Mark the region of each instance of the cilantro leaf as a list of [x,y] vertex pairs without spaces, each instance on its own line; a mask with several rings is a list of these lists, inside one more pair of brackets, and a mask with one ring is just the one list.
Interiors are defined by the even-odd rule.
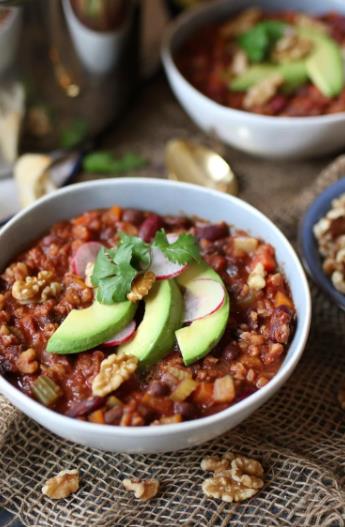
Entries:
[[140,237],[130,236],[123,232],[120,232],[120,245],[119,250],[122,249],[122,250],[130,248],[132,249],[132,264],[137,268],[141,270],[148,268],[151,262],[151,254],[150,245],[144,242]]
[[246,53],[251,62],[256,63],[262,62],[266,59],[275,43],[282,37],[287,25],[280,21],[268,20],[266,21],[260,22],[250,29],[239,36],[237,41],[240,46]]
[[100,281],[111,276],[115,274],[116,270],[116,266],[111,260],[110,251],[103,247],[102,247],[99,252],[96,259],[94,269],[91,277],[91,281],[94,286],[99,286]]
[[168,241],[165,231],[162,229],[157,231],[153,242],[153,245],[160,249],[167,258],[172,262],[182,264],[191,263],[194,261],[200,261],[201,257],[198,243],[195,237],[190,234],[185,233],[181,234],[175,242],[170,244]]
[[92,172],[106,174],[113,174],[115,175],[141,168],[147,164],[146,160],[140,156],[134,153],[128,153],[117,159],[111,152],[105,151],[98,151],[87,154],[84,158],[83,163],[83,169],[87,172]]
[[111,304],[124,301],[126,300],[127,296],[131,289],[131,284],[138,272],[128,263],[122,262],[116,266],[116,275],[110,276],[101,280],[100,280],[97,292],[97,299],[100,303],[107,304]]

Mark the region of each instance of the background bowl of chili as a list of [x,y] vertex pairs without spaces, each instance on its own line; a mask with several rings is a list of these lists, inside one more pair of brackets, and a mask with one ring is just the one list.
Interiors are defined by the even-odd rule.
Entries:
[[291,291],[297,314],[297,325],[287,353],[279,370],[269,383],[229,408],[209,416],[185,422],[160,426],[148,426],[130,427],[96,424],[78,420],[58,414],[28,397],[0,375],[0,392],[20,410],[49,430],[62,437],[82,444],[111,451],[134,452],[148,452],[171,451],[193,446],[213,438],[236,426],[264,403],[284,384],[295,368],[302,354],[308,336],[311,317],[311,303],[309,290],[303,269],[290,243],[273,223],[256,209],[238,198],[194,185],[156,179],[123,178],[118,180],[101,180],[72,185],[41,199],[32,206],[16,215],[0,232],[0,271],[4,270],[10,261],[24,249],[30,246],[56,222],[73,217],[88,210],[111,207],[114,203],[124,207],[155,211],[159,214],[183,215],[205,217],[212,222],[225,221],[247,231],[271,244],[275,249],[278,263],[282,267]]
[[258,6],[267,12],[282,11],[299,11],[310,14],[321,14],[329,11],[345,15],[345,4],[340,0],[330,0],[326,3],[321,0],[284,0],[278,3],[274,0],[245,0],[240,4],[235,0],[219,0],[189,11],[179,16],[168,29],[162,47],[162,61],[170,86],[182,106],[194,122],[207,133],[213,133],[226,143],[248,153],[267,158],[305,158],[318,156],[339,150],[345,145],[345,112],[323,115],[303,117],[290,117],[262,115],[227,107],[206,96],[195,88],[183,75],[177,66],[175,60],[176,53],[196,31],[213,23],[220,22],[249,7]]

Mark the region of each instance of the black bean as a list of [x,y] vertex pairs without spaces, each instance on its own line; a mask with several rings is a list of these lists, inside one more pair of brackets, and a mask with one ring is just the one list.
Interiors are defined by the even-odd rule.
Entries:
[[189,402],[175,402],[174,405],[174,412],[175,414],[179,414],[185,419],[192,419],[197,416],[196,415],[196,409],[194,404]]
[[165,383],[161,381],[152,381],[148,387],[147,391],[150,395],[155,396],[161,396],[168,395],[170,392],[170,387]]
[[80,417],[85,415],[100,408],[104,404],[105,400],[103,397],[93,397],[86,400],[74,402],[66,413],[67,416],[72,417]]

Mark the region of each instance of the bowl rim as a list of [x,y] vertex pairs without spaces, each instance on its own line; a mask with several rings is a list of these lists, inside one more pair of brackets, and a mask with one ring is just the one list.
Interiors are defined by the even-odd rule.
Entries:
[[314,225],[330,210],[332,200],[345,193],[345,176],[332,184],[322,191],[313,201],[306,210],[299,223],[298,232],[298,246],[305,269],[314,282],[339,308],[345,311],[345,295],[336,289],[332,283],[331,279],[325,273],[322,268],[322,258],[319,251],[317,242],[313,232]]
[[198,6],[180,14],[168,27],[163,37],[161,48],[161,59],[167,75],[173,74],[185,88],[190,90],[194,97],[198,97],[205,104],[209,104],[213,111],[224,111],[229,117],[233,116],[241,119],[245,118],[254,125],[259,123],[274,126],[290,126],[295,123],[298,126],[314,126],[322,124],[334,123],[345,120],[345,111],[332,114],[328,114],[313,116],[293,116],[289,117],[285,116],[268,116],[224,106],[205,95],[191,84],[180,71],[175,62],[173,56],[172,48],[173,40],[180,30],[191,23],[195,18],[204,13],[217,11],[220,6],[226,4],[225,0],[216,0],[215,2]]
[[119,179],[101,179],[78,183],[60,189],[48,195],[41,198],[33,204],[16,215],[0,230],[0,245],[2,235],[20,220],[29,216],[32,211],[47,203],[57,201],[67,194],[76,193],[81,189],[96,188],[100,186],[109,186],[144,185],[173,187],[183,189],[188,189],[217,197],[225,198],[246,210],[249,214],[260,218],[280,239],[280,243],[285,246],[293,263],[303,290],[303,315],[300,319],[301,327],[301,334],[300,339],[295,345],[295,349],[288,362],[283,362],[275,376],[264,386],[244,399],[226,409],[209,416],[174,424],[167,424],[163,426],[151,426],[123,427],[116,425],[107,425],[81,421],[58,413],[42,405],[21,391],[0,375],[0,393],[9,393],[14,401],[19,401],[25,407],[29,402],[36,415],[40,415],[40,422],[48,423],[53,419],[55,424],[64,429],[68,428],[70,432],[102,434],[110,436],[115,433],[121,437],[141,438],[162,435],[189,433],[201,427],[211,426],[215,423],[249,410],[257,402],[261,400],[265,402],[271,392],[274,393],[289,377],[299,362],[308,338],[311,321],[311,298],[308,283],[301,263],[294,249],[286,237],[270,219],[256,208],[239,198],[210,189],[188,183],[184,183],[156,178],[127,177]]

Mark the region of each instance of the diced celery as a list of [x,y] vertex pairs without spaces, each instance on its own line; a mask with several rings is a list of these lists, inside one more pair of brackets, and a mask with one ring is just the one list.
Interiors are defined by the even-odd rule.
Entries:
[[52,379],[46,376],[40,376],[33,382],[32,386],[32,390],[36,398],[45,406],[49,406],[56,402],[62,395],[62,391],[59,385],[55,383]]
[[198,384],[197,382],[190,378],[186,378],[179,383],[176,388],[170,396],[172,400],[177,401],[184,401],[196,388]]

